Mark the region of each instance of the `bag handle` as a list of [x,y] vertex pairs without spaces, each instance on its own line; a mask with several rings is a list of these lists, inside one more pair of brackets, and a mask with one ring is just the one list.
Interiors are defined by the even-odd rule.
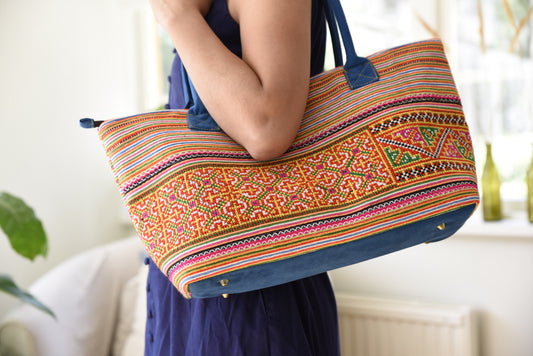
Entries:
[[344,64],[344,71],[346,79],[351,89],[359,88],[379,80],[379,76],[373,64],[366,58],[357,56],[345,15],[339,0],[324,0],[325,12],[331,36],[336,67],[342,65],[342,53],[338,30],[342,38],[342,42],[346,55],[346,61]]
[[342,50],[341,44],[339,39],[338,28],[335,18],[335,16],[331,8],[325,4],[324,9],[325,15],[332,43],[332,48],[333,50],[335,67],[339,67],[343,65]]

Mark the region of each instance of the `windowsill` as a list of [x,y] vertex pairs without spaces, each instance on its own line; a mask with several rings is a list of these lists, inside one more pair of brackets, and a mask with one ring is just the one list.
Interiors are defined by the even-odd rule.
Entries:
[[500,221],[488,222],[484,221],[482,217],[481,207],[479,207],[474,214],[456,234],[457,237],[492,239],[503,239],[511,241],[528,241],[533,242],[533,223],[529,223],[526,211],[515,211],[511,214]]

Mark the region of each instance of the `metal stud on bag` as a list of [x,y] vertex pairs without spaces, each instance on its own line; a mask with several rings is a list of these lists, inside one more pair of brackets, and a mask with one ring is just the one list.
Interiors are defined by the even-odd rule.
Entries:
[[[219,283],[220,283],[222,287],[226,287],[229,283],[229,280],[227,279],[222,279],[224,280],[220,280]],[[226,299],[229,297],[229,294],[222,294],[222,297]]]
[[[437,226],[437,228],[438,230],[443,231],[446,229],[446,225],[447,224],[443,223]],[[426,244],[432,243],[431,242],[431,241],[427,241]]]

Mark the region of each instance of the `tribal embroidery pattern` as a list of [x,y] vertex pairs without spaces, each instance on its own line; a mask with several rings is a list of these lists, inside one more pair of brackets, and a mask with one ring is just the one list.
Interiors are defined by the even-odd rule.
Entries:
[[[286,218],[298,217],[306,213],[320,213],[329,210],[333,207],[346,205],[355,200],[362,200],[394,186],[393,172],[381,159],[378,147],[368,134],[364,132],[360,135],[350,137],[323,150],[306,155],[303,159],[263,165],[262,169],[252,169],[248,166],[236,167],[225,165],[209,165],[180,175],[161,186],[160,191],[134,205],[135,211],[133,215],[139,218],[136,223],[142,231],[151,231],[152,227],[164,223],[167,228],[165,232],[167,243],[156,243],[157,238],[149,240],[156,256],[162,256],[169,252],[168,248],[183,248],[198,242],[198,240],[216,238],[219,231],[230,226],[237,229],[246,228],[251,224],[260,225]],[[154,214],[139,214],[146,211],[147,205]],[[162,217],[165,221],[152,221],[157,217]]]
[[398,47],[369,57],[380,75],[380,81],[359,89],[350,90],[340,67],[312,78],[307,108],[301,129],[294,143],[285,155],[273,161],[255,162],[244,150],[223,133],[190,131],[186,122],[186,111],[167,111],[144,114],[105,122],[100,126],[99,132],[133,222],[152,259],[185,297],[190,297],[189,284],[246,266],[268,263],[371,236],[380,232],[477,203],[478,197],[474,157],[471,140],[458,95],[440,41],[434,40]]

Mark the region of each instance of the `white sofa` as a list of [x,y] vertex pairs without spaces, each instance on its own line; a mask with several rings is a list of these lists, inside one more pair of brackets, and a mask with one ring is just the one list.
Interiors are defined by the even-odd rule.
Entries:
[[147,268],[144,264],[145,254],[137,237],[132,237],[89,250],[69,259],[41,277],[29,288],[30,292],[54,311],[57,320],[31,306],[21,304],[8,313],[0,324],[0,356],[77,356],[122,355],[127,356],[144,355],[144,326],[146,314],[146,300],[145,289]]

